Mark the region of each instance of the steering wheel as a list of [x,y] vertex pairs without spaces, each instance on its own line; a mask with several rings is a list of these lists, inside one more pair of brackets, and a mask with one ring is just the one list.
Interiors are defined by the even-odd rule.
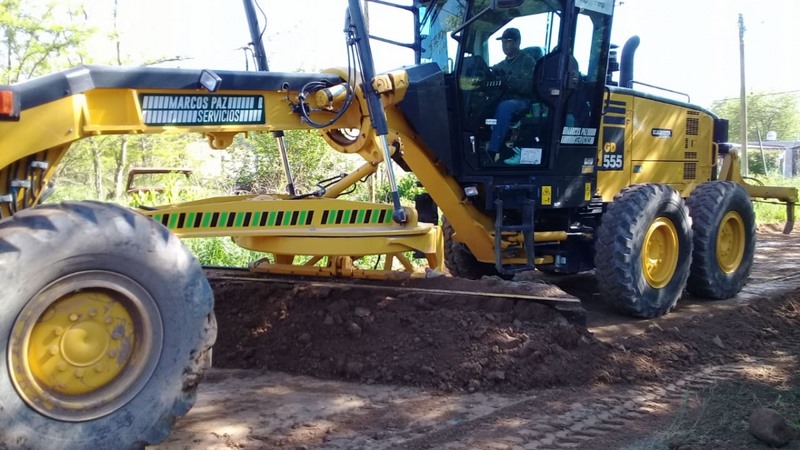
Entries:
[[505,90],[504,78],[494,73],[481,56],[470,56],[463,59],[463,68],[459,77],[459,87],[464,93],[465,108],[467,112],[469,129],[476,130],[484,127],[484,122],[488,117],[492,117],[496,107]]
[[482,57],[478,56],[469,56],[464,59],[463,64],[463,69],[460,75],[459,81],[459,85],[462,90],[474,90],[478,89],[482,90],[493,87],[497,82],[496,78]]

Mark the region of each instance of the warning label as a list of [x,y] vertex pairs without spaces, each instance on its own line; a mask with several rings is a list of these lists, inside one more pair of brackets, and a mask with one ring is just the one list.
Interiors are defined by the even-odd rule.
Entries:
[[180,95],[140,94],[140,101],[145,125],[217,125],[240,124],[265,124],[264,101],[263,96],[251,95]]

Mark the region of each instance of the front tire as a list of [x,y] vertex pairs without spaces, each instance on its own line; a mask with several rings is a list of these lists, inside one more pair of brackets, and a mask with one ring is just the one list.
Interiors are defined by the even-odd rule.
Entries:
[[211,289],[198,262],[174,235],[155,221],[120,207],[92,201],[35,207],[0,222],[0,336],[0,448],[33,449],[141,448],[167,438],[176,417],[185,414],[194,403],[196,388],[204,368],[210,363],[210,349],[216,334]]
[[445,216],[442,221],[442,227],[444,243],[444,247],[445,263],[448,270],[454,276],[471,279],[478,279],[484,276],[500,276],[495,266],[491,264],[478,261],[466,245],[453,239],[454,229]]
[[699,297],[713,299],[727,299],[739,293],[746,283],[752,267],[756,241],[755,225],[755,216],[749,195],[742,186],[732,182],[715,181],[702,184],[694,190],[686,202],[693,220],[694,246],[691,274],[688,280],[687,291]]
[[595,260],[597,280],[602,298],[620,312],[637,317],[648,318],[660,316],[670,311],[681,296],[688,278],[692,251],[692,236],[688,211],[678,192],[668,186],[657,184],[644,184],[629,187],[620,192],[604,213],[597,234]]

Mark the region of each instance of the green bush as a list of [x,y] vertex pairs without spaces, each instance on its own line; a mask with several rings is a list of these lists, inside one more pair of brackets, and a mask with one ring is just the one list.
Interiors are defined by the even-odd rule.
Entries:
[[228,237],[221,237],[219,238],[195,238],[183,240],[186,245],[198,259],[202,265],[207,266],[242,267],[247,267],[249,263],[265,257],[263,253],[254,252],[238,246]]
[[748,168],[751,175],[765,177],[777,176],[782,175],[782,152],[770,151],[764,151],[763,158],[759,149],[748,149]]

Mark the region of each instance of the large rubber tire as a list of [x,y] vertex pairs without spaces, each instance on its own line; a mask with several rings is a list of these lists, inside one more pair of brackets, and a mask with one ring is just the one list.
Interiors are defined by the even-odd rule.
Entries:
[[687,291],[699,297],[713,299],[724,299],[732,297],[739,293],[746,283],[752,267],[756,242],[756,227],[755,216],[750,197],[743,187],[733,182],[713,181],[698,186],[688,198],[687,203],[692,220],[694,247],[691,272],[687,285]]
[[601,298],[621,312],[635,317],[648,318],[660,316],[670,311],[682,294],[688,278],[692,251],[692,236],[688,211],[683,200],[675,190],[668,186],[657,184],[644,184],[629,187],[620,192],[608,207],[597,233],[595,258],[596,272]]
[[470,279],[478,279],[484,276],[499,276],[499,273],[493,264],[481,262],[477,260],[465,244],[458,242],[453,239],[454,229],[445,216],[442,220],[442,227],[444,238],[444,244],[445,264],[449,272],[454,276]]
[[210,361],[210,348],[216,336],[212,291],[198,262],[176,237],[155,221],[121,207],[95,202],[80,202],[41,206],[25,210],[0,223],[0,385],[0,448],[27,449],[134,449],[157,443],[168,437],[176,417],[186,414],[194,403],[197,384]]

